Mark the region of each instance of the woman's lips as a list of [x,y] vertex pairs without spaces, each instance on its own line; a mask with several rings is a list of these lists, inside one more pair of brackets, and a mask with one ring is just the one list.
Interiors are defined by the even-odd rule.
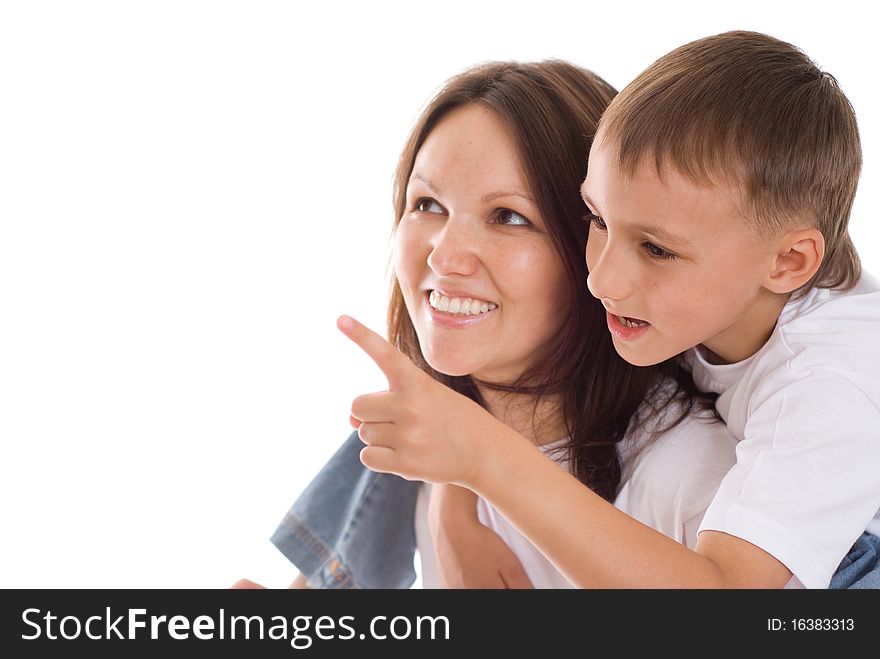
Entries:
[[624,340],[633,340],[638,338],[645,334],[651,327],[650,323],[637,319],[619,316],[606,311],[608,328],[612,334]]

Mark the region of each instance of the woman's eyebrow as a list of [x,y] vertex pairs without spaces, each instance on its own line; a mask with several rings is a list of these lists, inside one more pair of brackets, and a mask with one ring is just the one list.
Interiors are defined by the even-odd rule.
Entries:
[[[480,201],[486,203],[495,199],[511,196],[516,196],[524,199],[534,205],[537,205],[534,199],[526,193],[513,189],[509,190],[501,190],[488,193],[481,196]],[[421,182],[434,193],[440,196],[441,192],[433,182],[425,176],[418,172],[413,172],[410,177],[411,180],[417,180]]]
[[485,203],[499,198],[513,196],[522,198],[534,205],[537,205],[533,198],[526,194],[515,190],[510,190],[508,191],[498,191],[485,194],[481,197],[481,201]]
[[427,178],[423,175],[418,172],[413,172],[410,177],[411,180],[418,180],[420,181],[433,192],[438,195],[440,195],[439,189],[435,186],[431,180]]

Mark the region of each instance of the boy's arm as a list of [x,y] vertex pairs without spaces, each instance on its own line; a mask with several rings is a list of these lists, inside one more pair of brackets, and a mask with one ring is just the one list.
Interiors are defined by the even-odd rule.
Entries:
[[439,575],[444,588],[533,588],[518,558],[498,534],[480,522],[476,513],[477,496],[470,490],[453,485],[440,484],[431,488],[429,511],[429,524],[437,558]]
[[[487,443],[495,444],[492,461],[485,461],[470,486],[516,525],[572,582],[581,587],[610,588],[782,588],[791,576],[790,571],[767,552],[741,539],[720,532],[708,531],[701,533],[695,550],[691,550],[620,511],[591,491],[511,429],[499,423],[492,428],[481,427],[473,437],[484,436]],[[515,487],[510,487],[512,473],[516,474]],[[481,421],[489,426],[489,418]]]
[[410,479],[464,485],[486,499],[511,522],[577,587],[737,588],[783,588],[792,573],[770,554],[743,540],[720,532],[702,532],[695,550],[691,550],[619,510],[587,488],[528,441],[471,400],[436,382],[377,334],[347,316],[339,320],[338,327],[376,362],[388,379],[388,392],[357,397],[352,405],[352,417],[359,422],[358,435],[367,446],[361,451],[361,461],[374,471],[395,473]]

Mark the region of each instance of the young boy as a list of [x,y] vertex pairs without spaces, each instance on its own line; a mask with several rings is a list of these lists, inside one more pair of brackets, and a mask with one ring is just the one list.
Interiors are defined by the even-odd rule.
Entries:
[[818,70],[798,48],[763,35],[736,31],[691,43],[663,57],[623,91],[603,117],[582,191],[592,220],[587,252],[590,291],[604,303],[617,353],[635,365],[655,363],[699,343],[685,355],[699,388],[720,394],[716,407],[740,442],[736,467],[726,476],[702,523],[704,543],[719,544],[727,550],[769,554],[808,587],[825,587],[847,548],[870,525],[880,503],[880,435],[877,431],[880,357],[874,340],[880,330],[880,294],[876,283],[860,273],[859,261],[846,229],[859,175],[861,154],[854,111],[832,77]]
[[[731,32],[692,42],[659,59],[618,95],[602,117],[582,191],[592,221],[587,251],[590,291],[603,302],[616,349],[630,363],[648,366],[682,352],[699,387],[719,394],[717,409],[739,440],[736,464],[725,477],[703,520],[697,547],[692,551],[623,514],[535,452],[535,448],[466,399],[443,390],[363,326],[344,320],[340,328],[372,357],[394,383],[393,401],[360,397],[361,460],[372,469],[427,481],[460,483],[482,496],[531,540],[575,585],[601,587],[825,587],[854,541],[876,553],[880,497],[880,349],[880,286],[862,273],[846,228],[862,161],[854,112],[832,77],[818,69],[798,48],[759,33]],[[400,411],[430,409],[422,418]]]

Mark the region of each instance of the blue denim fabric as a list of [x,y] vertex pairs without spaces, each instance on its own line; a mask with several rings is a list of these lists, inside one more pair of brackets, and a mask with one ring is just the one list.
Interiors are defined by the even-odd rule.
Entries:
[[866,532],[861,535],[839,566],[837,571],[832,578],[828,589],[880,589],[880,538]]
[[306,576],[309,587],[329,589],[360,588],[409,588],[415,580],[413,564],[416,545],[414,521],[416,499],[421,482],[413,482],[388,474],[379,474],[366,469],[359,460],[359,453],[363,446],[355,431],[350,436],[298,498],[271,537],[273,544]]

